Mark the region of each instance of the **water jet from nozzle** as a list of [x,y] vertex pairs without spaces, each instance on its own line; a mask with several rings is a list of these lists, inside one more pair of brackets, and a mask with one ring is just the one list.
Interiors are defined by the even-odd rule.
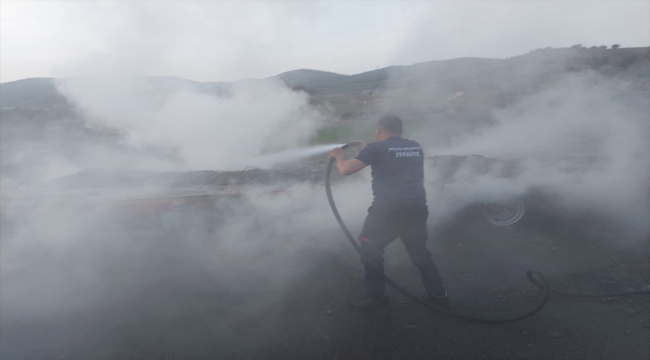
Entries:
[[252,166],[265,169],[271,168],[279,165],[304,159],[319,154],[328,152],[337,147],[343,147],[345,144],[330,144],[326,145],[320,145],[303,148],[290,149],[267,155],[254,157],[246,162],[245,166]]

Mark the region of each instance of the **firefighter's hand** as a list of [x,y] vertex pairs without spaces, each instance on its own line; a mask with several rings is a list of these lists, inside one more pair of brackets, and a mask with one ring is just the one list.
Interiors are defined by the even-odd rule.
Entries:
[[338,160],[342,158],[343,158],[344,154],[343,150],[341,148],[337,147],[338,148],[333,149],[329,154],[330,157]]

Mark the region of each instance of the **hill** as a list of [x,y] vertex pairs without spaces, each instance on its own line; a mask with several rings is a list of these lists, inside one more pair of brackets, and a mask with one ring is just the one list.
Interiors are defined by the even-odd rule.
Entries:
[[[614,49],[573,47],[561,49],[538,49],[528,54],[507,59],[464,58],[420,63],[408,66],[393,66],[353,75],[344,75],[331,72],[303,69],[286,72],[261,81],[271,79],[280,80],[293,89],[306,91],[312,96],[311,104],[325,109],[338,119],[356,119],[362,116],[383,112],[398,112],[406,117],[418,118],[425,114],[452,115],[461,111],[461,103],[492,107],[502,107],[514,101],[517,94],[525,94],[540,88],[567,73],[589,70],[612,76],[635,78],[647,76],[650,62],[650,48],[626,48]],[[33,109],[61,106],[66,100],[56,92],[53,78],[32,78],[0,84],[0,107],[4,110],[29,108]],[[228,93],[233,83],[221,82],[199,82],[173,77],[150,77],[151,85],[166,92],[171,92],[184,88],[220,96]]]
[[[366,92],[393,90],[397,88],[429,87],[433,85],[446,91],[454,92],[477,88],[492,87],[501,92],[518,91],[522,88],[533,88],[538,86],[540,81],[548,80],[564,72],[574,72],[589,69],[601,72],[610,76],[621,75],[632,67],[639,75],[650,58],[650,48],[622,48],[618,49],[588,48],[574,48],[559,49],[538,49],[528,54],[507,59],[464,58],[427,62],[406,66],[393,66],[353,75],[344,75],[331,72],[303,69],[290,71],[268,78],[282,81],[289,87],[305,90],[313,96],[354,96]],[[47,107],[63,99],[56,92],[53,78],[31,78],[0,84],[0,107],[4,108]],[[232,83],[222,82],[200,82],[174,77],[149,77],[154,86],[171,90],[185,87],[208,93],[219,94],[225,93]]]

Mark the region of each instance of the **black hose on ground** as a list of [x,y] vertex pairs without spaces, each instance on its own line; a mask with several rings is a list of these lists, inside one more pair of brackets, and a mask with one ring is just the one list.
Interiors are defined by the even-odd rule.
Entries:
[[[582,294],[566,292],[551,289],[547,281],[542,273],[530,269],[526,271],[526,276],[530,282],[540,288],[541,294],[541,299],[537,305],[531,310],[522,314],[506,318],[499,318],[489,319],[460,314],[438,307],[422,299],[401,286],[376,267],[365,255],[345,224],[340,215],[336,206],[332,195],[330,178],[332,169],[336,159],[331,158],[327,166],[325,180],[325,187],[328,200],[333,213],[337,221],[350,243],[359,254],[365,263],[373,267],[383,278],[388,284],[413,301],[430,309],[439,311],[458,318],[471,321],[486,323],[502,323],[518,321],[533,315],[543,308],[550,296],[551,292],[567,296],[582,297],[608,297],[638,295],[650,295],[650,290],[634,291],[617,293],[601,294]],[[360,142],[354,141],[340,147],[344,150],[350,147],[360,145]]]

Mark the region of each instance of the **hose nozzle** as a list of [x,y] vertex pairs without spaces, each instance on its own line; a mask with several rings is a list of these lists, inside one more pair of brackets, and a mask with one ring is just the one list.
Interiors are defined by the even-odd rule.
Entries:
[[342,146],[341,149],[344,150],[348,148],[357,146],[362,144],[362,142],[358,141],[352,141]]

